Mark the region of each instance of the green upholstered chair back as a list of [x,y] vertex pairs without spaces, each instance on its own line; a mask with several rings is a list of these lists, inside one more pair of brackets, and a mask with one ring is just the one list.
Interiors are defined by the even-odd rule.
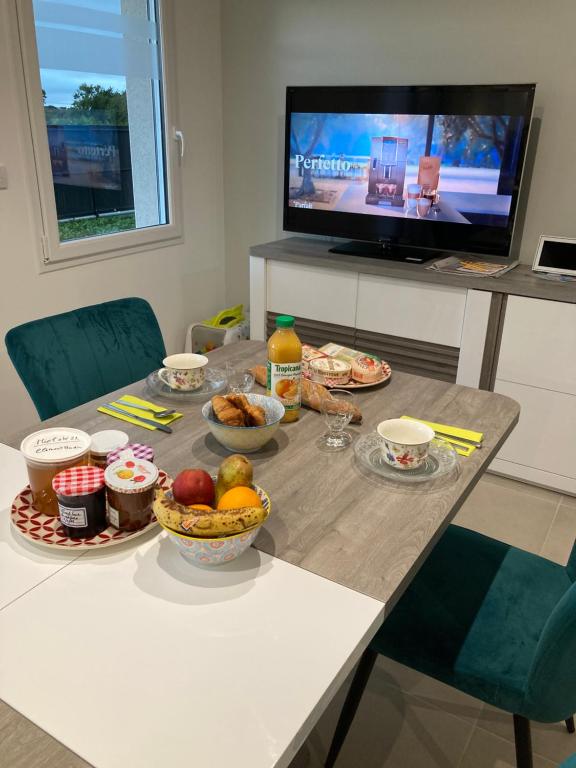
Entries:
[[530,672],[526,692],[526,698],[529,710],[534,712],[532,718],[541,722],[558,722],[571,716],[576,710],[576,583],[572,583],[558,602],[548,619],[540,636]]
[[140,298],[127,298],[86,307],[26,323],[10,330],[6,335],[5,341],[10,358],[30,395],[41,419],[46,419],[143,378],[161,365],[166,352],[161,332],[155,315],[148,302]]

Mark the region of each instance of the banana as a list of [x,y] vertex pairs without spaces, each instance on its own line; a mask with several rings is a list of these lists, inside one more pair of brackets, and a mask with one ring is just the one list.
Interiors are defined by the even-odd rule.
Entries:
[[153,511],[160,523],[174,531],[189,536],[210,538],[239,533],[252,528],[262,522],[266,517],[266,511],[261,507],[247,507],[231,510],[220,511],[214,510],[193,510],[167,497],[162,490],[157,490],[153,505]]

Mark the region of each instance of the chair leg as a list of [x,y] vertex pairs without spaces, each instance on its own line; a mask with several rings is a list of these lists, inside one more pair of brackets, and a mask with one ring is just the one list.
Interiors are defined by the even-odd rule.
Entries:
[[325,768],[333,768],[353,720],[378,654],[370,648],[367,648],[360,660],[340,715],[325,764]]
[[516,758],[517,768],[533,768],[532,748],[531,743],[530,721],[526,718],[522,716],[513,714],[516,752]]
[[566,727],[568,731],[568,733],[572,734],[575,733],[576,729],[575,727],[574,716],[572,716],[565,720]]

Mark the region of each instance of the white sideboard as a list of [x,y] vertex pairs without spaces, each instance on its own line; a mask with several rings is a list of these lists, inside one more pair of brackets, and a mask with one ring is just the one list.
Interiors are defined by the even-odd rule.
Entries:
[[[359,348],[361,343],[389,344],[401,363],[393,367],[410,372],[421,372],[410,367],[411,354],[429,363],[430,373],[468,386],[492,389],[515,399],[522,407],[519,423],[490,468],[494,472],[576,495],[576,284],[554,284],[537,278],[523,265],[499,279],[439,275],[422,267],[354,257],[337,257],[329,252],[329,242],[299,238],[292,238],[252,248],[250,258],[251,312],[251,337],[265,340],[268,313],[286,313],[327,325],[321,331],[325,334],[333,329],[355,334]],[[433,357],[440,361],[434,372]]]
[[494,390],[514,398],[521,406],[521,417],[518,425],[506,442],[492,466],[494,470],[507,475],[550,487],[576,495],[576,305],[521,297],[511,296],[508,300],[504,322]]

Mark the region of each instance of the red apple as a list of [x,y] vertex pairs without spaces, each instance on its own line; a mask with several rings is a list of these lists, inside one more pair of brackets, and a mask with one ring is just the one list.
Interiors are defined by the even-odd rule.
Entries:
[[213,480],[207,472],[201,469],[185,469],[178,474],[173,483],[172,490],[174,499],[179,503],[188,506],[194,504],[205,504],[212,507],[215,493]]

